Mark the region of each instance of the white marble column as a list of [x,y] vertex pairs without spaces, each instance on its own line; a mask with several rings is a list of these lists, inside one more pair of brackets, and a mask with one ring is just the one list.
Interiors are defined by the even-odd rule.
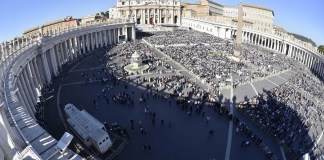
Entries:
[[311,68],[312,64],[312,58],[311,54],[308,54],[308,67]]
[[[32,107],[33,109],[34,107],[33,101],[31,97],[32,95],[28,92],[27,85],[25,79],[21,74],[18,82],[18,86],[20,82],[20,84],[23,90],[22,96],[25,96],[28,104],[27,106],[28,108],[31,112],[31,114],[34,114]],[[22,85],[23,84],[25,85]]]
[[63,48],[64,58],[64,63],[68,61],[69,59],[68,49],[67,40],[65,40],[63,44]]
[[73,62],[74,59],[73,46],[72,47],[73,42],[72,38],[69,38],[67,41],[68,54],[69,60],[72,60]]
[[23,102],[21,103],[25,106],[24,107],[27,111],[31,117],[35,118],[33,110],[31,109],[32,107],[28,100],[27,96],[24,90],[24,88],[20,79],[22,79],[20,78],[18,79],[17,80],[17,85],[19,90],[18,93],[18,98],[20,97],[21,99],[19,100]]
[[119,28],[115,28],[117,29],[114,29],[115,33],[115,35],[114,33],[116,43],[119,43]]
[[32,61],[33,68],[35,69],[35,77],[37,78],[38,82],[40,85],[40,87],[43,87],[44,82],[42,80],[39,70],[36,59],[36,56]]
[[95,42],[94,33],[90,33],[91,37],[90,35],[91,39],[91,42],[92,50],[96,49],[95,48]]
[[61,61],[62,58],[60,57],[62,56],[60,52],[59,51],[60,45],[58,44],[54,46],[55,52],[55,54],[57,62],[56,64],[59,65],[56,67],[61,68],[62,59]]
[[64,64],[65,60],[65,54],[63,49],[64,43],[65,42],[62,42],[58,44],[60,49],[60,54],[59,52],[60,56],[60,65],[63,64]]
[[128,41],[128,34],[127,30],[128,32],[128,27],[127,26],[122,28],[124,28],[124,30],[125,40]]
[[47,59],[46,52],[42,54],[41,53],[41,57],[43,65],[44,69],[43,67],[45,74],[46,82],[47,84],[50,83],[51,79],[51,74],[50,73],[48,64]]
[[136,39],[136,35],[135,26],[133,26],[132,29],[132,40],[135,40]]
[[94,32],[95,36],[95,38],[96,48],[99,48],[99,41],[98,32]]
[[32,78],[32,82],[34,83],[35,88],[36,88],[40,89],[41,87],[40,83],[37,77],[35,76],[37,76],[36,73],[35,69],[33,65],[33,60],[31,60],[28,64],[28,65],[30,69]]
[[86,48],[87,46],[86,52],[89,52],[90,50],[90,45],[89,34],[86,34],[85,38],[86,36]]
[[73,41],[72,45],[74,57],[74,59],[77,59],[78,57],[78,50],[79,50],[78,46],[78,42],[77,37],[79,36],[76,36],[71,39],[73,39],[72,43]]
[[29,95],[32,101],[32,106],[31,108],[34,114],[36,111],[35,107],[34,107],[37,101],[37,93],[35,89],[36,89],[32,82],[30,81],[31,79],[30,74],[29,76],[26,72],[28,71],[26,70],[28,68],[22,69],[24,70],[22,72],[22,73],[26,83],[25,84],[27,88]]
[[52,65],[53,71],[53,73],[56,77],[58,74],[57,62],[54,49],[55,46],[54,45],[51,49],[50,47],[50,54],[52,64],[51,62]]
[[108,38],[110,46],[112,43],[113,45],[112,38],[112,30],[110,28],[108,31]]
[[[102,46],[107,46],[108,42],[107,44],[107,30],[104,30],[103,33],[103,41],[104,45]],[[136,18],[135,17],[135,19],[136,19]]]
[[82,37],[78,36],[76,37],[77,49],[77,58],[81,56],[82,55],[81,48],[81,42],[80,38]]
[[82,46],[83,54],[87,53],[86,52],[86,48],[85,50],[86,46],[85,48],[86,44],[86,38],[85,40],[86,36],[87,35],[83,35],[81,36],[82,42]]

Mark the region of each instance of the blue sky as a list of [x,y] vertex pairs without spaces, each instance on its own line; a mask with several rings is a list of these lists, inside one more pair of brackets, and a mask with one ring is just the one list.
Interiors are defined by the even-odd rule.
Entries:
[[[106,11],[115,4],[117,0],[41,0],[1,0],[0,19],[1,19],[0,30],[0,41],[9,40],[16,36],[21,35],[25,30],[50,21],[63,18],[67,16],[80,17],[96,13],[100,11]],[[324,44],[324,0],[243,0],[243,3],[263,6],[273,10],[275,13],[275,24],[280,26],[287,30],[287,31],[303,35],[312,39],[318,44],[316,45]],[[237,5],[240,0],[213,0],[216,2],[225,5]],[[186,0],[189,2],[196,2],[196,0]]]

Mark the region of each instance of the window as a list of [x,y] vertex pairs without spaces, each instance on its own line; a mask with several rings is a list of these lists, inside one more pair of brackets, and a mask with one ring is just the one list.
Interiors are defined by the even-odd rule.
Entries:
[[122,2],[122,5],[125,5],[125,2]]

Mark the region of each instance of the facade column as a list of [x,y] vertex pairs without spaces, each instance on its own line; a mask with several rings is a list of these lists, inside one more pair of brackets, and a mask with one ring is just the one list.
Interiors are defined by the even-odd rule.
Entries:
[[123,32],[125,36],[125,40],[128,41],[128,32],[127,31],[128,27],[121,27],[125,30]]
[[143,23],[141,24],[147,24],[145,22],[146,16],[146,12],[145,14],[146,10],[146,9],[141,10],[143,11],[143,15],[142,13],[143,17],[143,22],[142,20]]
[[134,25],[132,28],[132,40],[136,40],[136,36],[135,27]]
[[157,8],[157,24],[160,25],[161,16],[160,12],[160,8]]

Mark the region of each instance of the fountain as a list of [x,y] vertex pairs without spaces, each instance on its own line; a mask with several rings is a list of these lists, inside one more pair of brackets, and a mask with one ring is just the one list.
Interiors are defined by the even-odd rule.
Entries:
[[149,66],[145,64],[143,66],[142,61],[140,56],[136,51],[132,54],[131,59],[131,63],[124,67],[124,70],[131,74],[132,73],[134,74],[143,73],[143,71],[148,69],[149,67]]

